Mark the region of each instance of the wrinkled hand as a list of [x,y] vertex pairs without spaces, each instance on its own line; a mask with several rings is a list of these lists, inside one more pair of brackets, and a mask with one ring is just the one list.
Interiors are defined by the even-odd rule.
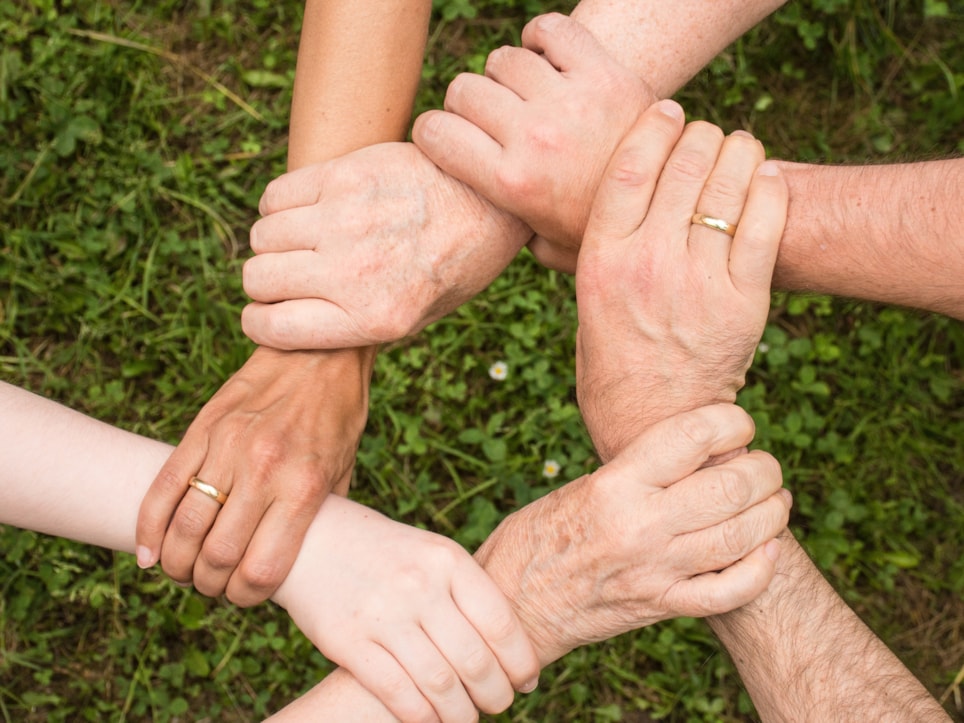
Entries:
[[[652,107],[646,111],[616,152],[598,193],[580,254],[576,276],[579,322],[577,341],[577,393],[585,421],[603,459],[608,459],[642,428],[668,414],[716,402],[733,402],[741,386],[766,323],[770,302],[770,283],[787,211],[788,193],[776,164],[765,162],[762,144],[740,130],[726,138],[717,127],[701,122],[689,124],[680,137],[681,122]],[[733,240],[724,232],[690,222],[697,211],[738,225]]]
[[388,143],[365,148],[331,161],[289,173],[270,183],[261,201],[262,217],[251,230],[251,247],[257,255],[247,261],[243,269],[244,288],[255,302],[245,308],[242,318],[243,330],[254,342],[281,349],[343,348],[393,341],[415,333],[482,291],[508,264],[532,234],[521,222],[499,211],[460,182],[444,174],[411,143]]
[[716,405],[680,414],[651,426],[615,459],[591,475],[572,482],[509,516],[489,538],[475,556],[513,603],[545,665],[576,647],[676,616],[705,616],[732,610],[750,601],[766,588],[773,575],[780,545],[773,540],[786,524],[789,516],[789,493],[780,491],[782,478],[778,462],[760,450],[742,454],[719,465],[700,468],[709,460],[747,445],[755,432],[751,418],[734,405]]
[[[200,593],[214,597],[223,593],[237,605],[253,605],[266,599],[284,579],[298,552],[304,533],[330,490],[347,493],[357,447],[367,417],[368,389],[374,352],[358,350],[333,353],[277,351],[260,347],[243,367],[205,405],[153,483],[141,506],[137,528],[138,562],[145,568],[160,560],[166,573],[177,582],[194,584]],[[194,476],[229,495],[223,506],[187,484]]]
[[476,708],[493,715],[510,706],[516,690],[532,690],[539,672],[537,656],[510,604],[489,577],[463,548],[445,537],[397,523],[372,510],[341,498],[328,498],[308,534],[300,557],[274,598],[325,656],[346,668],[402,721],[436,720],[459,722],[476,719]]
[[638,77],[611,58],[585,27],[562,14],[548,14],[529,21],[522,34],[523,48],[505,47],[493,51],[488,58],[484,75],[461,74],[448,86],[444,111],[429,111],[418,118],[413,129],[413,141],[445,171],[466,183],[497,205],[527,222],[539,236],[528,245],[541,263],[572,273],[595,192],[614,149],[643,109],[656,100],[651,90]]

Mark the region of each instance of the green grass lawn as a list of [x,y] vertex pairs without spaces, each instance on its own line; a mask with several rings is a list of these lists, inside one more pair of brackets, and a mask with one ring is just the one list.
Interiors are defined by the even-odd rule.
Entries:
[[[282,169],[300,10],[298,0],[199,2],[0,0],[0,377],[142,434],[176,442],[198,409],[252,350],[239,330],[240,270],[261,190]],[[964,720],[964,334],[960,323],[917,312],[825,298],[776,294],[766,334],[741,402],[758,421],[758,443],[779,457],[796,502],[791,524],[840,593],[900,655],[956,718]],[[575,312],[572,279],[544,270],[524,255],[483,295],[414,339],[386,348],[376,367],[369,425],[359,455],[354,496],[400,520],[437,530],[475,547],[504,514],[597,465],[573,400]],[[240,610],[174,587],[155,571],[141,572],[129,557],[0,527],[0,719],[7,721],[256,721],[323,677],[330,666],[274,607]],[[876,163],[944,157],[964,152],[964,5],[958,0],[905,3],[858,0],[806,0],[787,7],[725,52],[678,96],[692,116],[754,131],[774,157],[811,161]],[[499,719],[509,721],[734,721],[754,718],[733,666],[702,622],[684,618],[574,652],[544,673],[540,688]],[[418,108],[439,106],[446,83],[459,70],[480,70],[490,48],[517,40],[524,17],[566,4],[518,0],[438,0]],[[547,458],[561,463],[559,478],[541,476]],[[509,366],[502,382],[487,375],[497,360]]]

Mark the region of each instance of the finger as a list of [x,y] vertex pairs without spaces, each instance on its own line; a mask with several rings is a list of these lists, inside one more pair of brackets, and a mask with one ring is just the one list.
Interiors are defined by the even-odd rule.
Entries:
[[[314,205],[317,199],[308,205],[275,212],[258,220],[251,228],[249,240],[252,251],[256,254],[264,254],[310,250],[317,250],[322,244],[321,235],[333,226],[331,219],[319,230],[318,213]],[[338,208],[325,209],[327,213],[338,214]]]
[[474,190],[498,205],[497,197],[492,194],[497,191],[496,175],[503,148],[495,138],[469,120],[454,113],[435,110],[423,113],[415,121],[412,131],[413,141],[427,157],[449,175],[471,185]]
[[716,163],[724,141],[722,131],[714,125],[700,121],[689,123],[662,171],[650,208],[650,218],[660,221],[662,233],[671,233],[672,237],[680,239],[684,249],[699,197]]
[[312,205],[323,196],[328,176],[326,164],[314,164],[285,174],[271,181],[267,186],[259,202],[259,211],[264,217],[283,210]]
[[269,253],[249,258],[245,263],[241,274],[245,292],[255,301],[266,303],[304,298],[325,299],[327,291],[333,288],[338,289],[341,282],[342,271],[333,267],[321,254],[310,251],[303,250],[280,253]]
[[200,467],[207,452],[206,442],[194,443],[195,439],[206,440],[206,435],[188,434],[167,460],[148,490],[139,509],[136,531],[136,553],[138,565],[143,568],[151,567],[160,560],[163,541],[178,506],[189,488],[188,483]]
[[[226,588],[227,599],[241,608],[259,604],[271,596],[283,582],[295,561],[309,526],[319,509],[325,495],[320,495],[318,499],[305,500],[300,506],[278,500],[270,505],[251,533],[247,533],[247,527],[240,527],[237,531],[225,530],[223,534],[230,540],[230,535],[236,535],[235,539],[250,539],[239,566],[235,565]],[[216,527],[209,537],[221,532]]]
[[524,27],[521,38],[523,47],[536,53],[543,54],[554,67],[565,73],[604,57],[610,63],[609,56],[589,30],[577,21],[561,13],[548,13],[531,19]]
[[747,445],[752,440],[755,429],[752,418],[740,407],[730,404],[715,404],[671,416],[651,426],[599,471],[605,473],[603,479],[612,480],[606,484],[623,485],[626,479],[638,480],[643,473],[648,486],[667,487],[683,479],[698,469],[709,458]]
[[328,301],[320,299],[297,299],[273,304],[252,303],[243,308],[241,320],[244,333],[258,345],[284,350],[341,349],[372,345],[381,342],[359,328],[342,308]]
[[746,295],[757,294],[769,300],[770,285],[782,236],[786,221],[789,195],[787,185],[778,165],[771,160],[760,165],[752,178],[742,216],[732,246],[729,263],[730,277],[735,287]]
[[522,114],[523,101],[511,88],[501,85],[492,79],[478,74],[462,73],[451,82],[447,90],[444,102],[444,110],[457,115],[472,124],[502,145],[506,142],[507,135],[516,119]]
[[[165,573],[175,581],[183,583],[193,582],[194,565],[204,540],[223,505],[195,488],[189,488],[175,511],[170,525],[163,540],[160,560]],[[219,477],[213,468],[206,461],[195,477],[219,491],[230,496],[230,482]]]
[[503,46],[492,51],[487,58],[484,75],[524,100],[543,95],[561,81],[559,73],[547,59],[529,50],[511,46]]
[[719,524],[766,500],[781,488],[783,480],[780,464],[773,456],[763,451],[755,450],[732,459],[723,464],[702,468],[667,488],[659,498],[659,503],[663,510],[667,521],[667,532],[676,535],[699,531]]
[[229,581],[245,554],[249,544],[265,513],[268,502],[253,485],[240,482],[234,486],[228,499],[220,510],[211,528],[204,538],[195,560],[193,570],[193,585],[201,594],[215,598],[225,593]]
[[365,642],[353,644],[345,656],[332,652],[331,659],[351,672],[358,681],[364,687],[383,703],[392,714],[402,721],[434,721],[439,720],[432,705],[417,687],[411,676],[395,657],[380,645]]
[[522,625],[505,596],[480,567],[466,568],[465,574],[455,574],[452,584],[452,596],[460,611],[472,624],[497,660],[499,667],[515,690],[531,691],[537,683],[540,668],[537,654]]
[[[438,716],[443,722],[473,720],[476,716],[476,709],[458,674],[426,631],[406,629],[394,632],[392,636],[381,641],[383,646],[391,653],[402,667],[411,677],[424,697],[432,706]],[[445,631],[443,635],[449,635],[456,631]]]
[[767,587],[774,576],[780,551],[780,541],[771,539],[740,560],[720,572],[709,572],[678,583],[672,588],[671,594],[674,599],[684,601],[677,609],[682,616],[703,617],[732,611],[756,599]]
[[583,248],[630,237],[638,228],[647,214],[660,174],[683,130],[683,110],[675,101],[665,100],[654,104],[646,110],[615,151],[598,190],[592,209]]
[[[742,219],[748,188],[757,168],[765,156],[762,144],[745,131],[737,131],[725,139],[714,167],[703,189],[696,206],[696,212],[725,221],[736,228]],[[727,278],[731,239],[725,232],[695,223],[690,226],[689,243],[690,253],[702,257],[714,278]]]
[[[449,610],[433,610],[432,615],[423,622],[424,631],[445,657],[471,701],[471,706],[489,714],[499,714],[511,705],[515,691],[512,684],[493,653],[479,634],[456,608]],[[431,691],[422,690],[441,714]]]
[[690,559],[687,569],[702,572],[720,571],[741,559],[768,540],[776,537],[788,522],[790,508],[784,495],[777,492],[762,502],[713,527],[677,537],[674,541],[674,546],[679,543],[679,549],[688,551],[677,554],[679,560]]

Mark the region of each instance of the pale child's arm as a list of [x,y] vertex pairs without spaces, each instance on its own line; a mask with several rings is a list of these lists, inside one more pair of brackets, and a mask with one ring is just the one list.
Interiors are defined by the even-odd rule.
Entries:
[[[477,707],[488,712],[500,712],[512,702],[515,689],[531,689],[538,673],[537,656],[504,595],[467,552],[449,539],[391,521],[374,511],[338,496],[328,497],[314,518],[290,573],[274,595],[309,639],[330,659],[356,672],[358,680],[402,718],[417,720],[458,720],[473,716]],[[0,457],[0,522],[132,553],[138,506],[146,488],[171,451],[171,447],[112,427],[15,387],[0,383]]]

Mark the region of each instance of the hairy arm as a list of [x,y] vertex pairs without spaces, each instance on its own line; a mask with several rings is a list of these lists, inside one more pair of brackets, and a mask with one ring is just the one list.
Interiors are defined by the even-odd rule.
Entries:
[[938,312],[964,320],[964,231],[953,212],[964,204],[964,158],[894,165],[830,166],[781,163],[790,189],[789,218],[777,261],[775,285],[788,290],[804,290],[909,306]]
[[669,97],[734,40],[784,4],[785,0],[684,0],[676,2],[605,0],[582,0],[570,15],[586,27],[618,62],[644,80],[659,98]]
[[710,619],[710,625],[731,655],[763,721],[871,720],[898,723],[905,721],[942,721],[950,719],[938,703],[890,650],[839,597],[789,532],[783,536],[778,572],[767,590],[758,599],[738,610]]

